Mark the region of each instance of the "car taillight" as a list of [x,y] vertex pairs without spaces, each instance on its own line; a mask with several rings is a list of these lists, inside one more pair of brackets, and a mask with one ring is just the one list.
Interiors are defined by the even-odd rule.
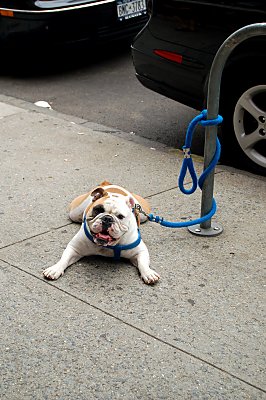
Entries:
[[164,50],[156,49],[152,52],[157,55],[161,57],[180,64],[183,62],[183,56],[179,54],[172,52]]

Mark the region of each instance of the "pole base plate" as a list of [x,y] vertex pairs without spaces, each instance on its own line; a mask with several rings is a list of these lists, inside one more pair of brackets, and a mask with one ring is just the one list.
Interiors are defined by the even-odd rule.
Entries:
[[223,231],[223,227],[219,224],[215,222],[211,222],[211,227],[206,229],[201,227],[200,224],[195,225],[188,227],[188,230],[193,234],[200,236],[216,236],[220,235]]

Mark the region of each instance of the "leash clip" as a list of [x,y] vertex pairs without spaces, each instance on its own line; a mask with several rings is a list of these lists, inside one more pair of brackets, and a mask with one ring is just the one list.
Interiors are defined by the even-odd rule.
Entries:
[[146,216],[147,217],[149,217],[149,213],[148,215],[142,208],[140,204],[135,204],[133,210],[133,211],[137,211],[137,212],[142,214]]
[[189,147],[184,146],[182,147],[183,151],[183,154],[185,159],[190,158],[191,158],[191,148]]

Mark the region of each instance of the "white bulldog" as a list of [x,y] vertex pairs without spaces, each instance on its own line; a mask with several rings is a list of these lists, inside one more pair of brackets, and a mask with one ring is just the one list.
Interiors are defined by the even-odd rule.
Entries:
[[127,258],[137,267],[144,282],[148,284],[153,284],[159,280],[160,275],[149,267],[150,259],[148,250],[140,235],[139,228],[140,222],[145,222],[148,218],[144,215],[139,213],[135,206],[139,204],[145,213],[150,213],[150,208],[148,202],[139,195],[133,194],[121,187],[104,181],[97,187],[89,192],[74,199],[70,205],[69,210],[69,216],[72,221],[77,222],[82,222],[81,228],[69,243],[64,251],[60,260],[54,265],[44,270],[43,273],[44,277],[54,280],[63,275],[66,268],[80,259],[85,256],[98,255],[119,259],[120,257]]

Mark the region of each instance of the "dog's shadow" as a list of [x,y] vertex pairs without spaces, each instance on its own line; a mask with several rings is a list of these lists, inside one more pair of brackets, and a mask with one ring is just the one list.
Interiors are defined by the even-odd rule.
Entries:
[[138,269],[125,258],[123,258],[116,260],[110,257],[96,256],[86,256],[77,262],[72,266],[78,274],[84,276],[84,280],[109,281],[119,281],[122,279],[123,281],[128,280],[132,277],[132,280],[137,278],[140,279],[140,274]]

